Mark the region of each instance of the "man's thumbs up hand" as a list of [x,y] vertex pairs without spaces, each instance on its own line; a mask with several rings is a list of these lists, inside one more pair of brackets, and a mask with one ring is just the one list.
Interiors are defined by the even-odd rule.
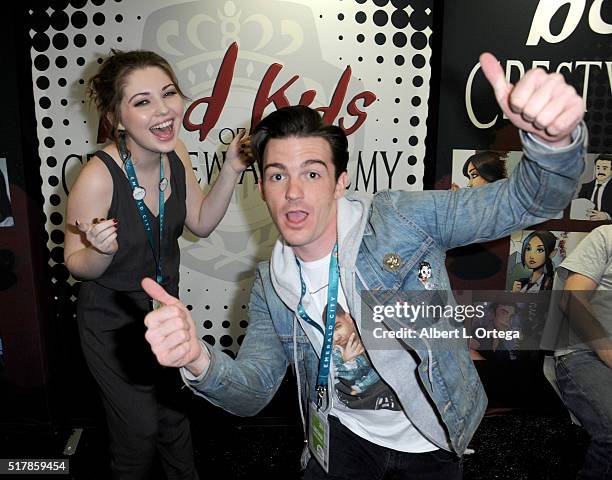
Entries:
[[565,146],[571,143],[570,135],[584,116],[584,102],[573,87],[565,82],[564,77],[558,73],[548,73],[540,68],[530,70],[514,85],[507,82],[503,70],[494,56],[489,53],[483,53],[480,57],[480,62],[483,73],[493,88],[498,104],[508,119],[519,129],[532,133],[553,146]]
[[187,308],[176,298],[171,295],[160,285],[150,278],[144,278],[141,283],[144,290],[153,300],[157,302],[160,306],[146,315],[144,322],[147,329],[145,337],[158,361],[163,366],[187,368],[194,376],[198,376],[208,368],[209,360],[208,354],[199,342],[193,320]]

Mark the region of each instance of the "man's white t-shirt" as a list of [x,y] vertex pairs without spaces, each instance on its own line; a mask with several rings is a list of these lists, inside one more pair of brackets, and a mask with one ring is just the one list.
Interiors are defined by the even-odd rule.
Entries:
[[[336,325],[334,332],[331,377],[332,406],[330,414],[336,416],[342,424],[354,433],[375,444],[399,451],[417,453],[437,450],[437,446],[427,440],[409,421],[391,388],[381,379],[371,363],[365,351],[354,322],[348,311],[345,294],[339,285]],[[324,328],[324,318],[327,306],[330,254],[322,259],[310,262],[300,262],[304,281],[314,306],[308,310],[309,315]],[[314,327],[305,323],[305,328],[310,329],[309,336],[318,340],[314,348],[321,352],[323,335]]]

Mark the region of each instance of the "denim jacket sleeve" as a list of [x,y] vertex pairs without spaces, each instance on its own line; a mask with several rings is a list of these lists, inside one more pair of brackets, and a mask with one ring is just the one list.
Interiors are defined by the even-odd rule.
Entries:
[[208,348],[211,358],[208,370],[199,378],[193,379],[181,369],[183,380],[195,393],[231,413],[241,416],[251,416],[256,414],[268,404],[277,390],[285,375],[288,363],[283,347],[274,327],[266,299],[260,272],[258,268],[254,285],[251,292],[249,307],[249,323],[244,340],[235,359],[224,353],[219,347]]
[[432,190],[408,194],[397,191],[389,192],[391,203],[401,214],[407,215],[445,250],[472,243],[496,239],[551,218],[564,209],[574,195],[579,178],[583,170],[587,131],[585,124],[581,122],[573,133],[571,145],[562,148],[554,149],[540,142],[532,136],[521,131],[524,155],[512,174],[509,178],[475,188],[464,188],[455,192],[449,191]]

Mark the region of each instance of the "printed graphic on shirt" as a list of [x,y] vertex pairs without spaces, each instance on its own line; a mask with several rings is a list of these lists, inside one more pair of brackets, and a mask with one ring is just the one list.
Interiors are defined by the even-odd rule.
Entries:
[[[391,389],[379,376],[372,366],[370,361],[366,354],[365,350],[352,317],[338,303],[336,321],[334,330],[332,358],[333,360],[335,391],[338,398],[347,408],[366,410],[402,410],[395,395]],[[323,321],[325,322],[327,311],[326,306],[323,313]]]

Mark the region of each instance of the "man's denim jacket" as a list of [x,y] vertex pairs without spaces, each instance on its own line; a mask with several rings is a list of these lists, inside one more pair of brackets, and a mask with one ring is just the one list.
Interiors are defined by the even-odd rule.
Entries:
[[[340,282],[345,293],[351,314],[360,328],[363,290],[414,291],[424,288],[417,276],[420,261],[431,264],[433,275],[430,280],[438,290],[451,290],[444,263],[446,250],[462,245],[496,239],[553,217],[567,205],[574,193],[583,167],[586,129],[582,123],[574,133],[572,146],[553,150],[521,132],[525,155],[510,178],[476,188],[452,191],[425,191],[421,192],[383,191],[369,199],[348,195],[339,202],[338,217]],[[232,359],[216,347],[210,348],[211,360],[209,369],[196,379],[183,371],[184,382],[197,393],[230,412],[244,416],[255,415],[270,401],[280,384],[290,363],[296,370],[301,406],[314,402],[319,358],[296,313],[299,297],[300,283],[291,249],[279,241],[270,262],[259,263],[249,305],[249,325],[236,359]],[[396,348],[368,351],[368,355],[379,374],[394,390],[410,421],[425,437],[438,446],[462,455],[484,414],[486,397],[466,345],[461,348],[434,348],[426,341],[418,339],[402,339]],[[345,218],[357,210],[361,212],[358,221],[346,226]],[[392,268],[384,268],[388,253],[401,261]],[[393,330],[401,326],[389,325]]]

